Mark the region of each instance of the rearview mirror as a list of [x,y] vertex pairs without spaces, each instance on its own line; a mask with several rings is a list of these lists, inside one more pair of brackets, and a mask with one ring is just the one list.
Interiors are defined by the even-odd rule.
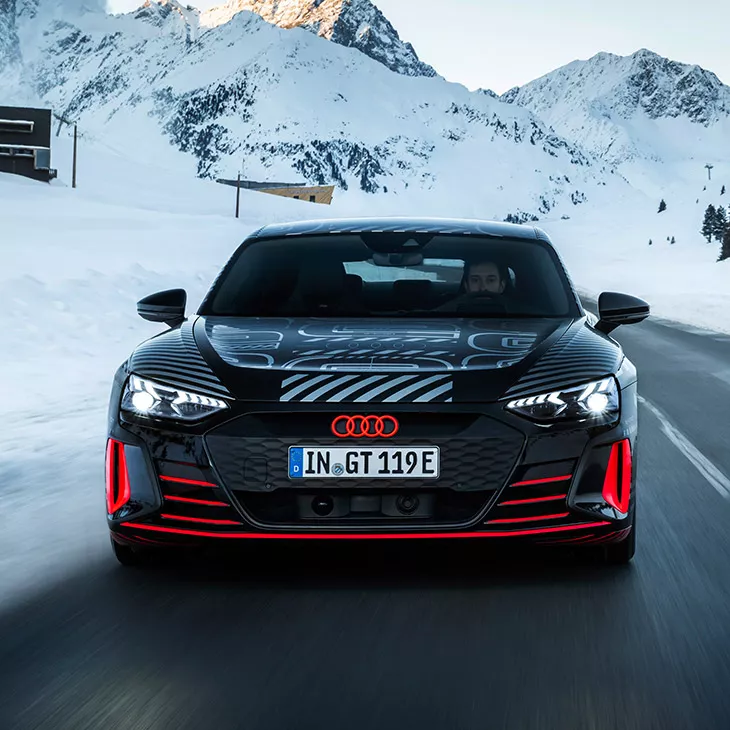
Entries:
[[594,328],[608,334],[621,325],[638,323],[646,319],[650,313],[649,304],[643,300],[629,295],[615,292],[605,292],[600,294],[598,301],[599,319]]
[[395,252],[384,253],[378,252],[373,252],[373,263],[378,266],[391,267],[404,267],[419,266],[423,264],[424,258],[422,253],[418,252],[405,252],[401,253]]
[[185,289],[171,289],[152,294],[140,300],[137,304],[137,311],[140,317],[148,321],[165,323],[172,327],[179,325],[185,320],[185,309],[187,297]]

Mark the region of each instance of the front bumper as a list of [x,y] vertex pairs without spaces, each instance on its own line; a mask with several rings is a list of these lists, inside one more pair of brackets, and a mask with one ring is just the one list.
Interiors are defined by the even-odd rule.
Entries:
[[[422,433],[410,441],[440,441],[445,464],[450,464],[437,484],[309,484],[293,487],[280,472],[282,448],[312,436],[277,431],[276,423],[288,415],[282,410],[254,423],[248,412],[230,413],[203,427],[160,430],[140,421],[128,422],[110,417],[110,438],[123,444],[131,497],[107,519],[115,540],[128,543],[185,544],[263,539],[295,540],[452,539],[517,539],[543,543],[591,543],[624,539],[632,527],[635,492],[635,457],[622,467],[630,499],[624,513],[608,502],[603,495],[614,444],[628,441],[628,454],[636,455],[636,396],[634,384],[622,393],[622,419],[615,427],[544,429],[504,412],[498,406],[446,407],[430,421],[435,429],[451,429],[450,433],[428,436],[428,414],[405,408],[398,418],[420,418]],[[415,495],[431,506],[430,512],[411,516],[389,514],[384,506],[394,493]],[[306,511],[306,504],[326,493],[350,507],[336,510],[332,518],[319,518]],[[381,513],[357,512],[353,504],[379,504]],[[322,409],[322,418],[329,423],[334,412]],[[250,451],[237,449],[246,442]],[[401,445],[395,438],[388,445]]]

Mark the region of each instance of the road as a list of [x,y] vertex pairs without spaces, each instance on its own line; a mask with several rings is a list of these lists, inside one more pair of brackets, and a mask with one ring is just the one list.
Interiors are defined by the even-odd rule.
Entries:
[[[120,569],[109,554],[102,530],[71,528],[74,514],[97,514],[102,504],[67,509],[68,522],[54,528],[53,571],[26,587],[0,614],[0,726],[3,730],[224,729],[310,730],[363,728],[524,729],[725,729],[730,727],[730,497],[730,336],[693,333],[652,321],[616,333],[640,371],[641,437],[638,456],[641,526],[636,560],[629,569],[603,568],[550,551],[514,553],[506,547],[472,551],[462,544],[435,548],[419,545],[344,545],[333,554],[317,545],[298,547],[295,556],[267,544],[263,555],[249,549],[224,561],[161,565],[142,571]],[[22,573],[16,569],[5,588],[14,592]],[[40,577],[42,568],[36,555],[27,569]]]

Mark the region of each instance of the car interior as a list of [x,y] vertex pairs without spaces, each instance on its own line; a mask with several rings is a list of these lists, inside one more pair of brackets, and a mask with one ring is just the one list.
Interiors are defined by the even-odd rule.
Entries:
[[[268,256],[264,245],[259,253],[241,273],[237,287],[225,282],[213,303],[217,313],[244,316],[450,316],[488,315],[527,316],[564,316],[568,314],[568,296],[553,263],[548,256],[535,255],[535,248],[514,246],[509,252],[509,259],[501,251],[498,256],[488,250],[468,258],[424,259],[416,266],[378,265],[379,257],[361,246],[351,252],[341,249],[314,249],[293,246],[285,257],[271,250]],[[464,286],[465,272],[471,264],[486,261],[501,261],[503,270],[508,273],[505,290],[502,294],[467,295]]]

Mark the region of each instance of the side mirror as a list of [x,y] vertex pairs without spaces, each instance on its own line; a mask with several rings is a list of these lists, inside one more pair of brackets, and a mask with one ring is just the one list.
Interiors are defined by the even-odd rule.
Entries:
[[608,334],[621,325],[638,323],[646,319],[650,313],[649,304],[643,300],[629,295],[615,292],[605,292],[600,294],[598,301],[599,319],[594,328]]
[[143,319],[154,322],[162,322],[174,328],[185,320],[185,309],[187,297],[185,289],[171,289],[152,294],[140,300],[137,304],[137,312]]

